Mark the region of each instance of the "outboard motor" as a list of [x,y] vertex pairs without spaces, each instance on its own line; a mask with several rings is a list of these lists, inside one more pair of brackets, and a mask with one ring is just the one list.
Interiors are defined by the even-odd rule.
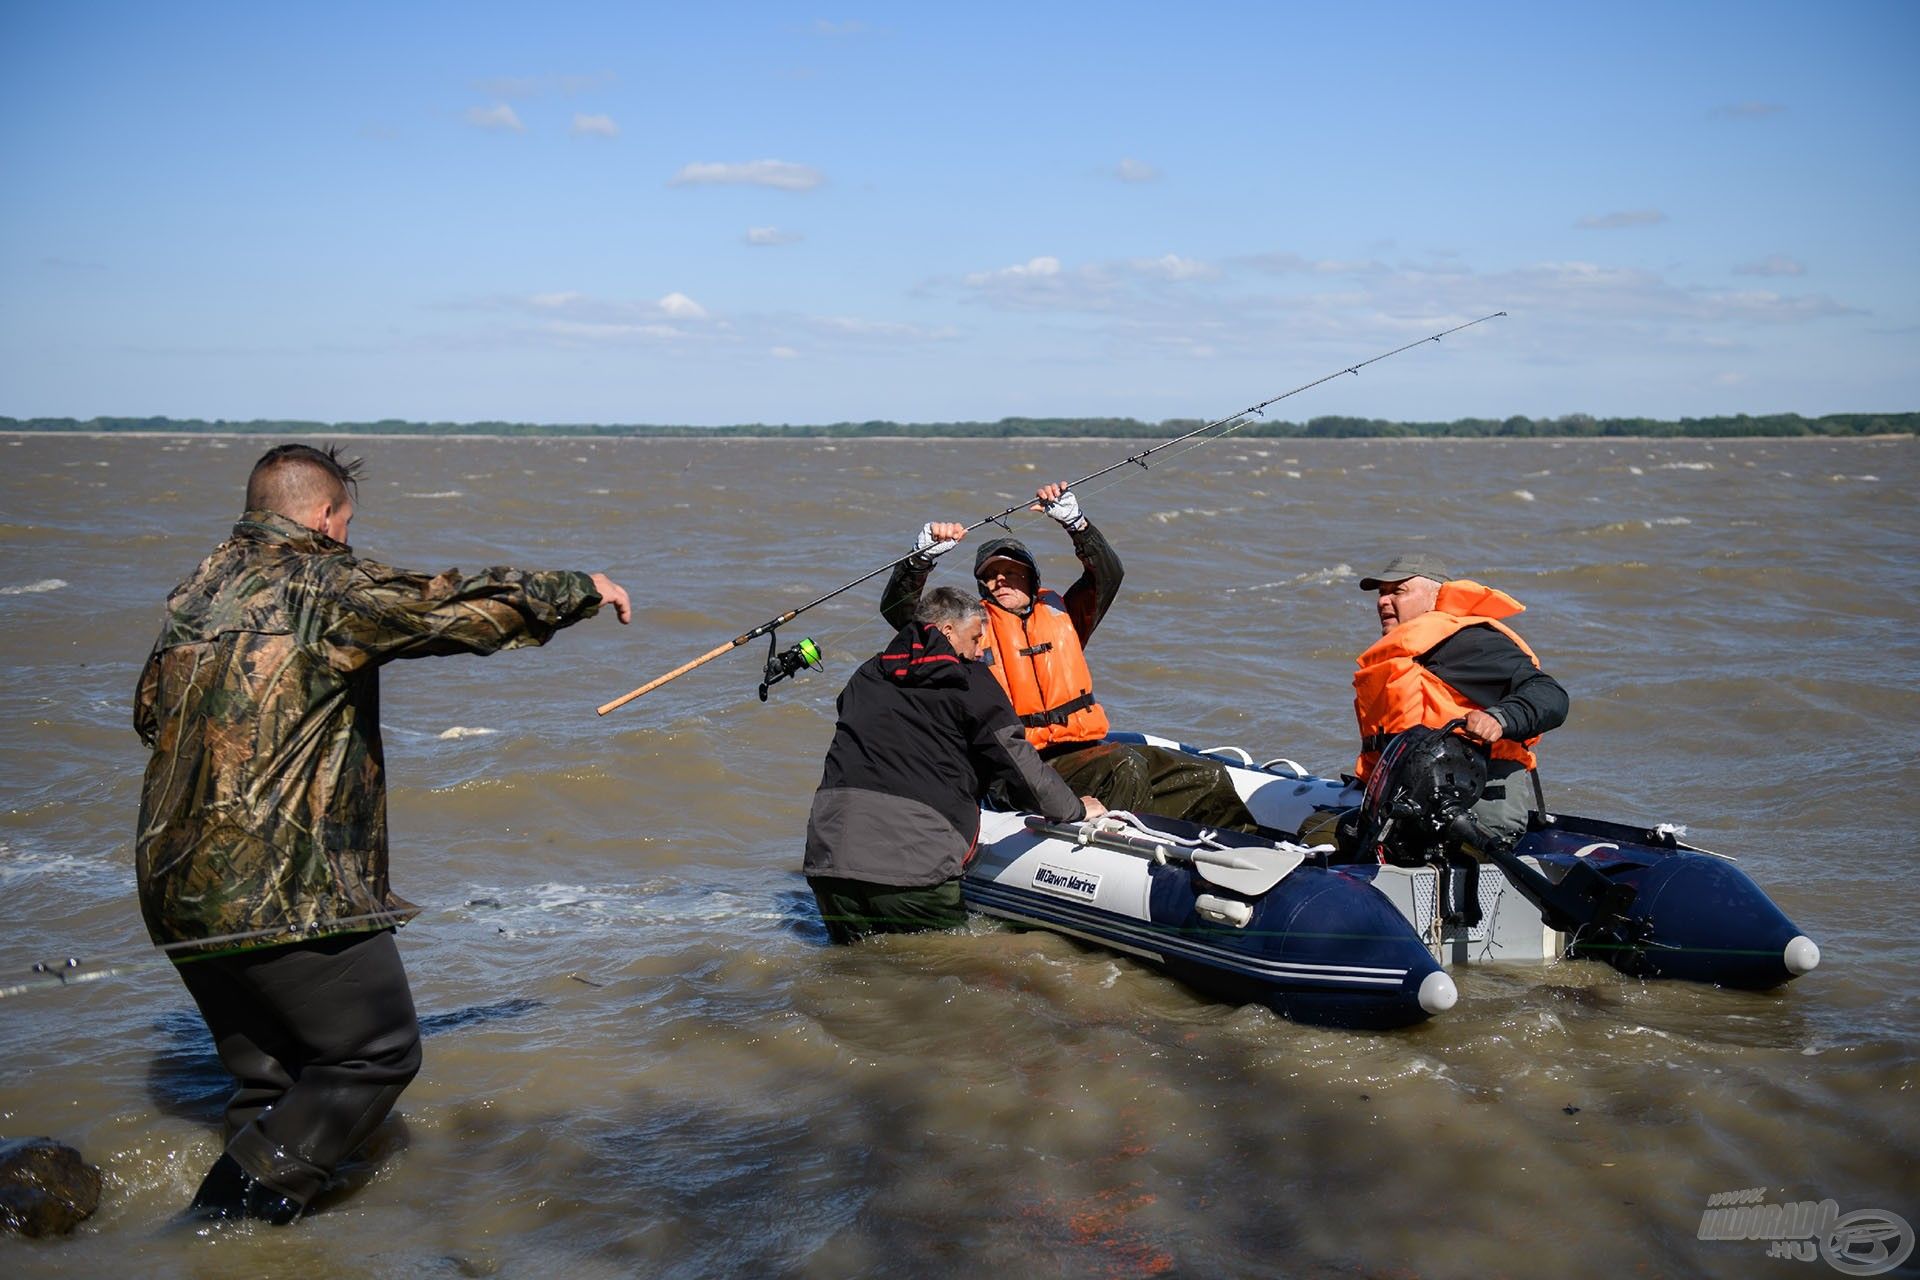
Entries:
[[[1445,867],[1465,863],[1477,868],[1479,860],[1465,857],[1460,850],[1466,845],[1502,869],[1510,883],[1538,907],[1549,926],[1596,944],[1632,951],[1646,941],[1646,923],[1630,916],[1636,892],[1630,885],[1611,881],[1585,863],[1575,863],[1555,882],[1514,854],[1514,842],[1485,829],[1470,811],[1486,786],[1487,748],[1459,733],[1465,720],[1456,720],[1441,728],[1414,727],[1397,734],[1384,748],[1365,789],[1358,823],[1361,855],[1404,866],[1439,864],[1442,887],[1450,882]],[[1457,906],[1442,902],[1442,914],[1451,922],[1478,923],[1477,884],[1471,871]]]
[[1367,783],[1358,815],[1359,850],[1364,858],[1406,867],[1432,865],[1437,869],[1438,914],[1448,924],[1473,928],[1481,922],[1479,899],[1479,862],[1461,853],[1462,822],[1484,790],[1488,772],[1485,748],[1455,732],[1462,720],[1439,729],[1417,726],[1400,732],[1385,746]]
[[1361,856],[1403,866],[1417,866],[1444,860],[1460,840],[1454,824],[1480,797],[1487,781],[1486,749],[1455,732],[1462,720],[1439,729],[1417,726],[1397,734],[1384,748],[1367,783],[1357,821]]

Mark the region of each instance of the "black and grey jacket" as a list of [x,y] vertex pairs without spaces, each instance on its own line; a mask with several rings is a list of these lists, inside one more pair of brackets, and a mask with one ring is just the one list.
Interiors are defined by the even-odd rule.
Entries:
[[1535,738],[1564,724],[1569,711],[1569,699],[1563,685],[1535,665],[1508,637],[1489,625],[1465,626],[1415,660],[1466,698],[1486,709],[1501,725],[1505,736],[1515,739]]
[[803,870],[807,873],[903,887],[931,886],[957,876],[979,833],[979,799],[996,780],[1009,782],[1016,799],[1059,821],[1079,820],[1085,812],[1079,799],[1030,746],[1006,696],[983,665],[961,659],[937,628],[909,623],[883,652],[860,666],[837,699],[837,724],[810,814]]

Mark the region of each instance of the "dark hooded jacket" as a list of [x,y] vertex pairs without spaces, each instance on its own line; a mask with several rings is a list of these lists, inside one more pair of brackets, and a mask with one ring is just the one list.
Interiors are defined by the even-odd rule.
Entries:
[[809,819],[804,872],[902,887],[933,886],[958,875],[978,836],[980,800],[995,781],[1007,781],[1017,800],[1058,821],[1078,820],[1084,813],[1080,800],[1031,748],[1005,694],[984,666],[961,658],[937,628],[909,622],[884,651],[858,668],[837,700],[837,722]]

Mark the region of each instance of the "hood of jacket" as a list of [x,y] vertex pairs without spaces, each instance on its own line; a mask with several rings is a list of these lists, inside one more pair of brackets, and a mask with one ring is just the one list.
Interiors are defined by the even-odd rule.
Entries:
[[967,683],[966,662],[938,628],[927,624],[911,622],[901,628],[893,640],[878,656],[882,677],[895,684],[906,687],[942,688],[963,686]]

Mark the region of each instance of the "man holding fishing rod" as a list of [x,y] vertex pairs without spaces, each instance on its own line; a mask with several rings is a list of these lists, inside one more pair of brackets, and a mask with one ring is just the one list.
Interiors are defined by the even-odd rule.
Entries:
[[809,815],[804,868],[832,942],[849,943],[868,935],[954,928],[966,922],[960,877],[979,837],[981,800],[992,783],[1007,784],[1030,807],[1061,823],[1096,818],[1106,812],[1097,799],[1075,795],[1030,747],[1008,701],[977,663],[988,634],[984,607],[967,593],[945,587],[926,593],[888,647],[857,669],[836,701],[836,727]]
[[628,593],[601,573],[494,568],[475,575],[412,573],[356,558],[345,541],[354,511],[360,462],[295,443],[270,449],[249,475],[244,512],[230,535],[168,599],[166,620],[138,683],[133,725],[150,750],[135,846],[141,908],[152,938],[174,961],[238,1087],[226,1107],[226,1149],[203,1180],[189,1211],[194,1216],[292,1222],[324,1187],[335,1167],[372,1133],[420,1068],[420,1033],[393,929],[418,911],[389,888],[383,752],[379,727],[379,667],[397,659],[532,647],[610,604],[622,624],[631,618]]
[[[989,539],[976,554],[974,572],[988,620],[990,652],[984,658],[1026,729],[1027,740],[1076,792],[1095,796],[1108,808],[1187,820],[1207,826],[1253,832],[1257,826],[1221,763],[1153,746],[1105,742],[1110,722],[1094,695],[1084,647],[1117,595],[1124,569],[1110,544],[1082,513],[1076,496],[1064,482],[1039,487],[1031,510],[1047,514],[1067,531],[1084,572],[1063,594],[1041,589],[1038,563],[1024,544],[1008,536]],[[911,616],[935,561],[965,538],[966,525],[931,521],[921,529],[914,553],[895,569],[882,593],[881,616],[897,628]]]

